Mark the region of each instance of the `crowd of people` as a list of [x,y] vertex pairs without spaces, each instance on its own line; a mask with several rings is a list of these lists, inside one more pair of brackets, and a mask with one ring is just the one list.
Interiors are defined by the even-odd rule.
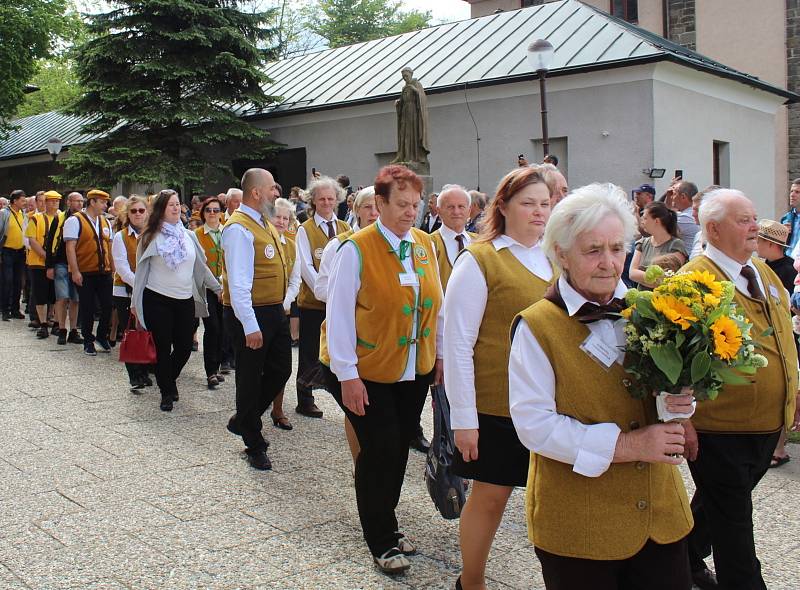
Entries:
[[[765,588],[754,543],[752,492],[769,467],[786,463],[785,431],[799,428],[797,346],[790,315],[799,308],[800,178],[791,185],[790,210],[781,221],[759,220],[753,203],[741,191],[711,186],[700,192],[693,183],[677,177],[662,196],[646,183],[627,193],[613,184],[593,184],[570,191],[556,159],[531,165],[521,155],[519,166],[504,176],[492,197],[453,183],[425,196],[421,178],[400,164],[380,168],[372,186],[353,189],[346,175],[332,179],[315,172],[305,190],[292,186],[287,199],[268,170],[247,169],[238,188],[183,204],[176,191],[112,198],[100,189],[63,196],[52,189],[29,197],[17,189],[0,206],[0,309],[3,321],[24,320],[23,300],[35,337],[82,345],[87,356],[110,352],[128,326],[151,331],[157,352],[154,365],[125,365],[132,392],[157,384],[161,410],[169,412],[179,400],[179,376],[195,348],[200,318],[203,323],[203,361],[209,390],[234,373],[236,408],[226,428],[242,441],[250,467],[271,469],[262,419],[267,409],[276,428],[294,428],[283,409],[284,388],[292,373],[292,346],[298,347],[296,414],[321,419],[314,390],[326,389],[344,412],[344,433],[353,461],[357,508],[366,545],[378,569],[390,575],[407,571],[418,548],[396,518],[410,448],[429,449],[419,421],[431,385],[444,386],[455,443],[452,471],[472,483],[460,519],[461,574],[453,585],[462,590],[485,589],[485,567],[512,489],[526,486],[529,533],[548,589],[614,589]],[[698,269],[734,283],[736,304],[747,313],[769,365],[747,385],[726,385],[718,401],[694,403],[691,395],[671,396],[670,410],[694,415],[684,423],[657,423],[652,399],[631,398],[624,385],[624,319],[619,313],[627,288],[651,289],[645,269],[654,263],[667,270]],[[697,489],[690,503],[677,465],[686,457]],[[706,564],[713,552],[715,574]]]

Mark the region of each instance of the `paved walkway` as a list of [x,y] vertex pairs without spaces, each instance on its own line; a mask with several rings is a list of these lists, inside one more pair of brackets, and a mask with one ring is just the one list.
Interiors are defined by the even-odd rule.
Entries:
[[[457,522],[444,521],[433,508],[422,481],[423,456],[412,451],[399,511],[400,524],[421,548],[408,575],[392,580],[376,572],[360,534],[352,484],[351,461],[342,430],[342,414],[324,391],[316,397],[326,416],[320,421],[293,414],[294,383],[288,384],[286,410],[296,428],[288,433],[266,425],[274,471],[265,473],[252,470],[241,457],[241,443],[223,428],[233,408],[233,379],[214,392],[206,391],[201,358],[195,353],[180,380],[181,399],[172,413],[159,412],[157,390],[151,388],[141,395],[131,394],[115,353],[88,358],[77,345],[57,346],[54,338],[38,342],[21,320],[0,324],[0,552],[0,589],[131,588],[422,589],[451,588],[459,567]],[[794,462],[767,475],[756,496],[756,531],[768,586],[772,589],[796,588],[800,562],[800,449],[793,445]],[[488,588],[543,588],[536,558],[526,539],[522,490],[515,491],[493,549],[488,571]],[[425,432],[431,432],[429,406],[424,415]]]

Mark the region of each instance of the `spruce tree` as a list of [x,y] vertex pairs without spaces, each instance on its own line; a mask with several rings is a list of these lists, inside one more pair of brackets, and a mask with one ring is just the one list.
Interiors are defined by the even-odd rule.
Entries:
[[258,159],[276,148],[265,132],[239,117],[245,109],[254,112],[276,101],[264,93],[263,86],[269,82],[263,72],[264,61],[274,58],[274,49],[269,46],[275,32],[266,25],[275,19],[270,12],[243,12],[235,0],[115,0],[111,12],[92,16],[89,25],[92,38],[77,49],[76,72],[84,94],[66,112],[91,118],[82,132],[102,136],[70,150],[64,161],[65,171],[58,179],[65,184],[110,187],[117,183],[162,184],[185,190],[200,188],[208,181],[231,176],[232,159]]

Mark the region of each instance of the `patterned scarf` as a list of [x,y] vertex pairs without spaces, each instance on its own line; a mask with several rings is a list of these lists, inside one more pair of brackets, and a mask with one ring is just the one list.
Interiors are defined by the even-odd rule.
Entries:
[[178,266],[188,258],[186,239],[186,232],[183,226],[180,222],[174,225],[166,223],[162,223],[161,232],[163,236],[163,241],[157,241],[157,249],[159,254],[171,270],[175,270]]

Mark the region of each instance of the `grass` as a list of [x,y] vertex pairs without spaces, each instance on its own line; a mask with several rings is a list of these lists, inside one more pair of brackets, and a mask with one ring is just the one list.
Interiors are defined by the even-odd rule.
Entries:
[[800,431],[796,431],[798,432],[789,432],[788,435],[788,441],[791,442],[800,444]]

